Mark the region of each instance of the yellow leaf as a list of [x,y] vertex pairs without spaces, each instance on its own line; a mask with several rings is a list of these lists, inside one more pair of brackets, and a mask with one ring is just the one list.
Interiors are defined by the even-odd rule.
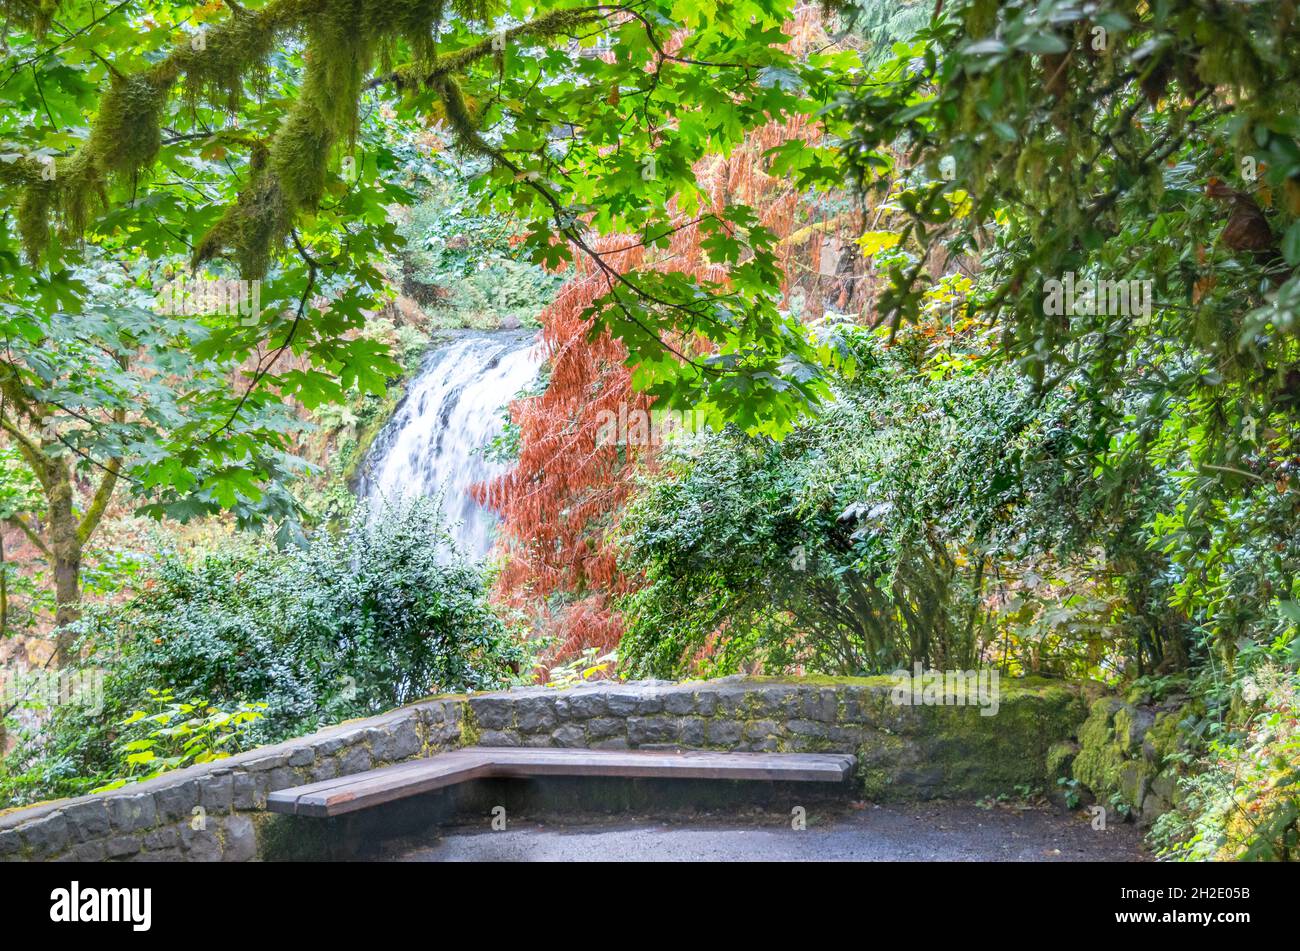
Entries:
[[856,242],[861,249],[864,257],[869,258],[882,250],[894,247],[899,243],[900,235],[887,231],[868,231],[858,238]]

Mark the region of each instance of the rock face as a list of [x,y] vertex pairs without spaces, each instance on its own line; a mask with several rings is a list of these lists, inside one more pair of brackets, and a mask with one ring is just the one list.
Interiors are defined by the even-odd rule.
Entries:
[[[1088,711],[1080,689],[1058,681],[1003,681],[995,714],[955,696],[916,706],[898,698],[892,678],[738,678],[693,682],[595,683],[567,690],[527,688],[489,694],[432,698],[378,717],[346,723],[309,736],[172,773],[101,795],[55,802],[0,815],[0,860],[95,859],[146,861],[245,861],[272,854],[277,837],[307,835],[299,824],[290,833],[264,808],[268,792],[363,771],[465,745],[667,750],[688,748],[764,752],[854,752],[860,759],[853,795],[879,801],[969,797],[1049,786],[1062,763],[1058,751],[1078,734],[1084,742],[1074,768],[1089,770],[1089,744],[1079,729]],[[1116,711],[1094,705],[1090,726],[1101,716],[1108,734],[1116,732]],[[1152,730],[1133,733],[1140,716],[1122,721],[1129,750]]]
[[1178,737],[1177,725],[1184,713],[1176,708],[1162,710],[1136,705],[1111,697],[1103,697],[1093,702],[1087,719],[1079,732],[1078,750],[1068,768],[1073,778],[1086,787],[1101,805],[1148,825],[1175,805],[1177,771],[1169,756],[1177,751]]

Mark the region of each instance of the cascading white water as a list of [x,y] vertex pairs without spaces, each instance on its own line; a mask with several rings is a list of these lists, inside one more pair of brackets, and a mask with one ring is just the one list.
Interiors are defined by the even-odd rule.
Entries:
[[493,513],[479,505],[469,492],[472,485],[502,473],[504,467],[483,457],[481,450],[502,431],[502,408],[535,378],[540,362],[532,336],[511,332],[470,332],[431,352],[408,388],[405,399],[372,444],[362,467],[358,493],[374,507],[416,495],[442,496],[442,506],[451,531],[462,551],[471,558],[482,559],[490,549],[496,520]]

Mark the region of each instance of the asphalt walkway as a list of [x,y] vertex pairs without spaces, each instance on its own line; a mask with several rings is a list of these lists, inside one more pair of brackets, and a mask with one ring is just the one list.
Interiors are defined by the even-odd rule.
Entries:
[[1086,812],[1071,813],[1048,806],[1022,808],[943,802],[903,806],[862,806],[824,815],[810,815],[805,829],[798,831],[780,817],[767,816],[737,819],[634,820],[563,822],[507,821],[505,830],[492,831],[489,817],[480,825],[444,828],[437,838],[393,843],[382,856],[389,861],[892,861],[1139,861],[1150,858],[1142,849],[1140,832],[1131,825],[1111,822],[1104,831],[1094,830]]

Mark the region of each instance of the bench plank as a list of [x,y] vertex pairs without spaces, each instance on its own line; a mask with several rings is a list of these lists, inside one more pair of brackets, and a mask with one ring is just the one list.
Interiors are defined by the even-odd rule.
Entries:
[[267,799],[268,811],[318,817],[339,815],[431,791],[484,776],[491,764],[482,756],[467,750],[456,750],[425,759],[396,764],[352,775],[272,792]]
[[841,781],[853,766],[853,757],[846,754],[779,754],[700,751],[626,751],[546,748],[534,749],[507,749],[492,751],[494,776],[521,778],[539,776],[602,776],[636,778],[725,779],[779,781]]
[[543,748],[505,748],[471,747],[348,776],[273,792],[268,796],[267,807],[272,812],[318,817],[337,816],[479,778],[527,778],[548,776],[838,782],[847,778],[856,760],[850,754],[792,754],[697,751],[637,751]]

